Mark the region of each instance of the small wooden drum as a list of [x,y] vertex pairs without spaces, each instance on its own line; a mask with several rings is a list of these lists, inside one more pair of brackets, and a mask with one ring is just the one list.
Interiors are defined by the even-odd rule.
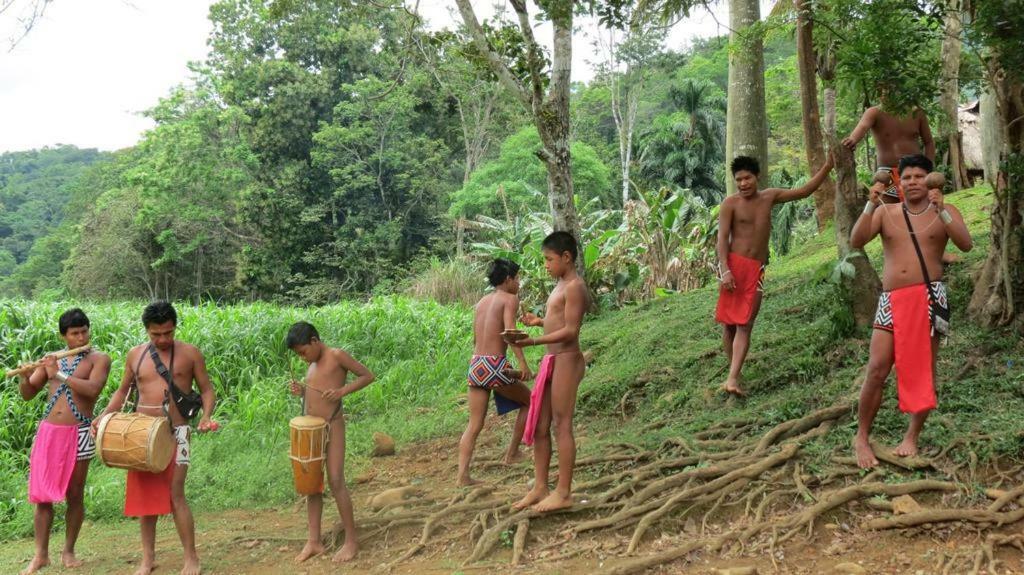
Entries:
[[323,472],[323,467],[326,456],[326,446],[328,438],[328,424],[323,418],[312,416],[299,416],[290,420],[290,455],[297,494],[304,495],[320,494],[324,491]]
[[175,452],[176,442],[171,430],[169,420],[165,417],[154,417],[136,413],[112,413],[102,418],[98,424],[96,440],[97,450],[100,460],[106,465],[110,467],[154,473],[165,471]]

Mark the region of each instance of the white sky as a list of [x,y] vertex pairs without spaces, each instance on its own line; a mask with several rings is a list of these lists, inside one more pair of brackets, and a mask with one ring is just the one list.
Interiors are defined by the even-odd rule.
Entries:
[[[207,52],[206,40],[211,29],[207,16],[211,0],[54,0],[33,30],[10,52],[7,39],[16,34],[19,9],[27,8],[32,0],[17,0],[13,8],[0,15],[0,152],[37,148],[60,143],[111,150],[132,146],[153,123],[139,113],[151,107],[175,85],[188,82],[187,62],[202,60]],[[678,49],[694,36],[706,37],[726,33],[709,13],[700,8],[693,17],[676,25],[669,37],[668,47]],[[594,30],[594,22],[580,22],[580,32],[574,39],[573,79],[587,81],[592,75],[590,63],[596,59],[589,37],[582,36]],[[420,9],[433,29],[452,25],[454,4],[451,0],[420,0]],[[489,0],[473,0],[481,19],[495,13]],[[722,2],[713,11],[723,26],[727,24],[726,7]],[[543,42],[550,36],[550,25],[536,29]],[[773,0],[762,0],[763,16]]]

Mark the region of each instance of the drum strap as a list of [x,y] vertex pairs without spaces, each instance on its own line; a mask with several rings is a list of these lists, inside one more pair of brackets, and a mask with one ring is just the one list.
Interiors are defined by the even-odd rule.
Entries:
[[[134,401],[130,400],[129,401],[132,405],[131,412],[137,412],[140,405],[140,397],[138,389],[138,374],[142,363],[146,356],[145,352],[141,353],[133,374],[132,388],[130,393],[134,395]],[[159,406],[161,409],[170,422],[170,415],[168,411],[168,405],[166,400]],[[174,433],[173,423],[169,428],[172,434]],[[155,408],[156,406],[146,406]]]

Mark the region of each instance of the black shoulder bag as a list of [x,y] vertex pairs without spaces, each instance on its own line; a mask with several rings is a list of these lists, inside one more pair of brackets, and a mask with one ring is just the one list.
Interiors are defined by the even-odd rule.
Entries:
[[929,299],[930,320],[934,331],[943,335],[948,335],[949,331],[950,311],[948,307],[942,307],[939,303],[928,274],[927,267],[913,228],[905,202],[902,206],[902,211],[917,255],[920,263]]
[[[159,357],[155,347],[150,343],[148,350],[150,357],[153,361],[157,372],[164,379],[168,386],[170,399],[176,406],[179,412],[185,419],[189,420],[194,419],[202,408],[202,400],[201,396],[198,392],[192,391],[187,394],[183,392],[174,384],[172,374],[162,362]],[[170,358],[171,367],[173,370],[174,352],[174,344],[172,343]]]

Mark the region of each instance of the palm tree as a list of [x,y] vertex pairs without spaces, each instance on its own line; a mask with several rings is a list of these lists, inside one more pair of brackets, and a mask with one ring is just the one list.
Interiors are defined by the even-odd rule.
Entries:
[[719,202],[724,194],[723,179],[716,169],[723,164],[725,135],[724,100],[709,81],[686,79],[679,85],[670,88],[669,99],[674,109],[672,113],[655,118],[650,129],[641,134],[639,160],[641,176],[658,185],[666,183],[689,189],[706,203],[711,204]]

